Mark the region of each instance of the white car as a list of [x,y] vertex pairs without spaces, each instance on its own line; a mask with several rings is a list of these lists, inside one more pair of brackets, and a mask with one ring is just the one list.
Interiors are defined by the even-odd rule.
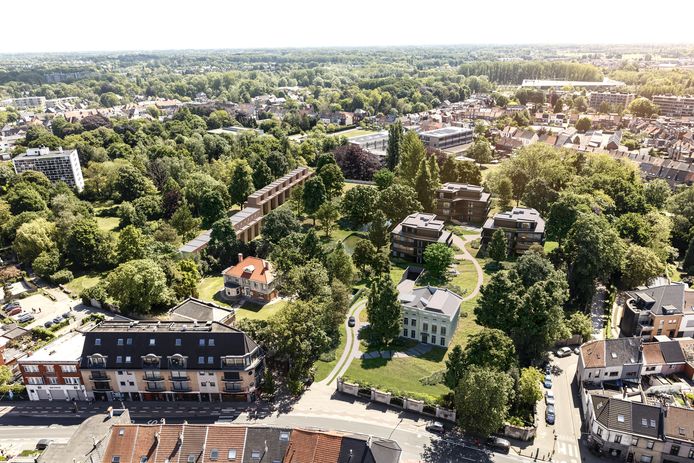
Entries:
[[556,352],[556,356],[561,358],[562,357],[566,357],[572,354],[572,349],[568,347],[562,347]]
[[555,403],[555,397],[552,391],[546,391],[545,396],[545,402],[548,406],[551,405],[553,406]]

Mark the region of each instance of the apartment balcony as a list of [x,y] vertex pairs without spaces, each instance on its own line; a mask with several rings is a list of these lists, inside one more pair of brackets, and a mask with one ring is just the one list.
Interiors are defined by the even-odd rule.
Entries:
[[164,379],[160,372],[148,372],[143,375],[142,379],[146,381],[163,381]]
[[113,390],[110,384],[111,383],[106,382],[106,383],[101,382],[96,382],[92,388],[93,391],[111,391]]
[[187,373],[185,374],[171,375],[169,378],[170,381],[189,381],[191,380],[188,374]]
[[237,383],[226,383],[226,381],[223,390],[223,392],[233,393],[237,393],[246,392],[241,383],[235,384]]
[[191,392],[192,390],[191,386],[189,385],[173,385],[171,390],[175,392]]
[[110,381],[110,380],[109,376],[104,373],[98,372],[92,372],[89,376],[89,380],[92,381]]
[[145,388],[147,392],[161,392],[166,391],[166,389],[164,385],[159,383],[148,383]]

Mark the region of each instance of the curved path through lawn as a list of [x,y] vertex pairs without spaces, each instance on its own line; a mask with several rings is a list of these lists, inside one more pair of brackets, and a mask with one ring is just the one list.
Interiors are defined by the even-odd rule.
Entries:
[[480,235],[465,235],[462,238],[454,233],[452,241],[455,246],[459,248],[462,252],[461,254],[456,254],[454,258],[461,260],[468,260],[474,265],[477,275],[477,281],[474,289],[467,296],[463,297],[463,301],[467,301],[475,298],[478,294],[483,283],[483,277],[484,275],[483,270],[479,263],[467,250],[465,246],[469,242],[480,238]]
[[[329,385],[337,378],[345,374],[352,362],[359,354],[359,347],[358,332],[362,325],[359,320],[359,315],[366,305],[366,300],[361,300],[356,303],[348,313],[347,319],[351,316],[355,316],[356,322],[355,327],[349,327],[345,319],[346,333],[346,341],[345,348],[333,370],[328,374],[326,378],[316,384],[323,385]],[[475,287],[469,294],[462,298],[464,302],[475,298],[478,294],[483,283],[483,271],[479,263],[466,249],[465,244],[479,238],[479,235],[464,235],[464,239],[457,235],[453,234],[453,243],[460,249],[462,253],[454,255],[456,259],[470,261],[475,268],[477,275],[477,279]]]

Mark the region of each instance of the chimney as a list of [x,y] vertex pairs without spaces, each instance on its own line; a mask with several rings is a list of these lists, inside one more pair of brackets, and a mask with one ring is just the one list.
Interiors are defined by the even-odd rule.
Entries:
[[238,253],[238,259],[239,263],[243,260],[244,256],[243,258],[243,253]]
[[269,271],[269,262],[265,260],[263,262],[265,271]]

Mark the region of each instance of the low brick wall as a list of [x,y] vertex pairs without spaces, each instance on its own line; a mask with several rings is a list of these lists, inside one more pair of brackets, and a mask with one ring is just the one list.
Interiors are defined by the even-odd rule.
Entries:
[[535,437],[537,429],[535,426],[525,427],[520,427],[507,424],[504,427],[504,436],[524,441],[530,441]]

